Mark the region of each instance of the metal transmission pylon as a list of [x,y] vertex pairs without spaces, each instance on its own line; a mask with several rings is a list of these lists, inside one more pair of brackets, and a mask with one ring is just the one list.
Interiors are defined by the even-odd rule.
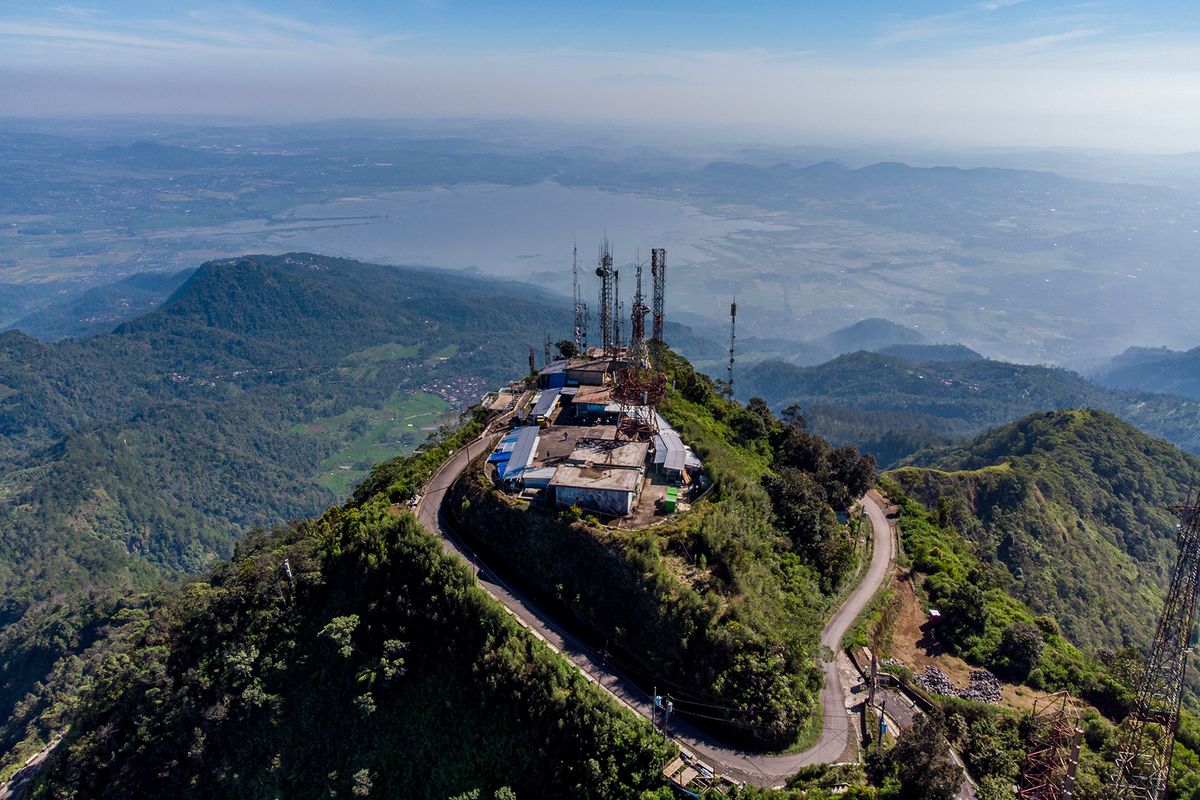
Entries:
[[1167,597],[1152,647],[1139,683],[1136,704],[1125,724],[1113,787],[1113,800],[1160,800],[1165,796],[1179,712],[1189,642],[1195,621],[1197,590],[1200,585],[1200,507],[1193,496],[1187,504],[1171,507],[1182,518],[1179,527],[1179,552]]
[[1021,800],[1069,800],[1073,797],[1075,776],[1084,732],[1079,726],[1079,712],[1068,692],[1061,692],[1035,701],[1027,744],[1026,757],[1022,767],[1017,797]]
[[606,356],[611,355],[614,347],[612,313],[614,303],[613,280],[615,272],[609,243],[606,238],[600,248],[599,263],[596,270],[596,274],[601,280],[599,303],[599,321],[603,350]]

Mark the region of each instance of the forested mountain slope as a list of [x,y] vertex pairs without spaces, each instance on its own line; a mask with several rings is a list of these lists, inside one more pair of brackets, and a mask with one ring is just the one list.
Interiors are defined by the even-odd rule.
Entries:
[[1096,380],[1103,385],[1117,388],[1170,393],[1191,397],[1200,397],[1200,348],[1183,351],[1176,351],[1163,348],[1130,348],[1113,360],[1096,374]]
[[759,363],[744,370],[736,379],[740,396],[762,396],[774,409],[798,404],[815,431],[838,443],[851,443],[877,455],[881,463],[890,464],[925,447],[937,447],[1039,411],[1094,406],[1108,411],[1148,432],[1193,452],[1200,450],[1200,402],[1188,398],[1098,387],[1073,372],[1061,368],[1016,364],[985,359],[915,362],[893,355],[857,352],[808,368],[775,361]]
[[[33,797],[86,797],[102,790],[131,797],[359,796],[444,798],[473,787],[510,786],[519,797],[635,797],[662,784],[657,770],[668,747],[533,640],[474,587],[468,570],[443,555],[436,540],[404,509],[438,463],[481,430],[481,414],[418,453],[379,464],[349,502],[309,521],[255,536],[207,578],[62,622],[81,631],[84,653],[60,658],[0,732],[7,770],[60,733],[66,736],[40,773]],[[480,514],[503,529],[474,529],[474,536],[524,539],[513,547],[559,547],[563,566],[587,569],[571,578],[556,564],[545,564],[561,598],[600,625],[619,624],[611,633],[611,658],[662,674],[681,715],[695,714],[765,745],[788,746],[805,730],[819,684],[817,635],[827,604],[855,567],[854,537],[836,516],[873,481],[873,463],[850,449],[833,450],[790,420],[776,420],[760,402],[745,409],[722,399],[711,382],[672,355],[673,396],[663,409],[704,458],[717,489],[693,512],[646,531],[605,530],[569,511],[516,512],[520,525],[508,526],[484,488],[460,506],[465,524]],[[541,535],[553,529],[564,534],[552,545]]]
[[1108,413],[1090,409],[1040,413],[995,429],[932,460],[930,468],[904,467],[889,474],[909,493],[923,501],[974,543],[981,558],[998,566],[1003,588],[1039,612],[1052,614],[1075,643],[1144,646],[1151,637],[1176,553],[1175,520],[1167,505],[1183,501],[1200,472],[1200,459],[1144,434]]
[[121,322],[147,313],[159,305],[185,282],[194,270],[185,270],[178,272],[150,272],[138,273],[114,282],[90,288],[79,295],[56,301],[12,323],[11,327],[43,340],[54,340],[72,336],[77,337],[108,333]]
[[[480,389],[525,372],[529,342],[566,323],[567,310],[535,289],[456,273],[379,266],[303,254],[235,259],[204,264],[162,307],[103,336],[47,344],[15,331],[0,336],[0,625],[16,621],[33,603],[74,597],[87,590],[146,588],[160,577],[193,572],[230,553],[233,543],[251,529],[315,513],[339,496],[319,480],[324,460],[344,465],[346,475],[364,475],[374,452],[390,455],[416,446],[437,423],[436,410],[477,399]],[[22,681],[0,672],[0,718],[24,691]],[[407,410],[413,396],[435,411]]]
[[[131,605],[110,620],[105,636],[81,656],[65,659],[0,731],[0,775],[6,774],[55,735],[65,736],[35,776],[34,798],[406,797],[439,800],[480,789],[483,798],[538,797],[624,798],[663,786],[659,769],[672,748],[641,719],[621,707],[523,629],[475,585],[468,567],[441,552],[440,543],[385,492],[254,538],[205,578]],[[453,439],[396,468],[407,475],[426,474],[458,441]]]

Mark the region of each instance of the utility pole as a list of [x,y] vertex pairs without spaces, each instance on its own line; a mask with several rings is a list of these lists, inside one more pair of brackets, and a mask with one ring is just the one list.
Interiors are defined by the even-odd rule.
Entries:
[[727,383],[726,396],[727,400],[732,400],[734,387],[734,370],[735,348],[736,337],[735,333],[737,306],[735,298],[730,307],[730,333],[729,354],[727,370]]
[[1197,592],[1200,587],[1200,506],[1193,495],[1187,503],[1170,507],[1182,519],[1178,529],[1179,551],[1174,571],[1153,644],[1137,689],[1137,698],[1121,742],[1112,794],[1113,800],[1163,800],[1169,780],[1173,747],[1177,728],[1190,638],[1195,625]]
[[880,705],[878,730],[877,749],[882,749],[883,745],[884,735],[886,731],[886,724],[885,720],[886,708],[886,700],[883,700]]
[[870,683],[869,684],[869,696],[868,705],[873,706],[875,702],[878,676],[878,660],[874,647],[872,651]]

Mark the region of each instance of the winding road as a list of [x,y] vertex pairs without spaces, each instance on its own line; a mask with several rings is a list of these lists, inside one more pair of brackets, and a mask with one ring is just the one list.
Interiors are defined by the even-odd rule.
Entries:
[[[804,765],[842,761],[853,736],[851,716],[846,707],[846,693],[836,656],[845,633],[885,581],[894,555],[894,536],[883,510],[875,498],[866,495],[861,501],[872,527],[874,544],[870,563],[860,582],[826,624],[820,641],[835,657],[823,664],[825,679],[821,697],[822,730],[815,744],[801,752],[774,755],[751,752],[732,746],[678,716],[671,720],[670,736],[722,773],[759,786],[778,786]],[[485,434],[450,456],[435,473],[415,510],[422,525],[440,536],[445,550],[463,557],[476,571],[480,586],[507,609],[517,620],[553,649],[570,659],[586,678],[600,686],[625,706],[647,718],[652,718],[652,697],[605,659],[604,654],[569,631],[568,624],[538,605],[536,599],[506,583],[457,535],[443,509],[446,493],[472,460],[490,448],[493,435]]]

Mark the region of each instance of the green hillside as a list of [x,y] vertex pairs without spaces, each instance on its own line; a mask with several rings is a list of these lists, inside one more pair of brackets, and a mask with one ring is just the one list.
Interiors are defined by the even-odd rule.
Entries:
[[720,398],[712,382],[680,357],[669,355],[669,373],[674,386],[660,410],[696,450],[716,488],[688,513],[641,532],[612,528],[578,514],[517,502],[496,490],[479,468],[459,482],[453,498],[460,532],[597,638],[626,673],[672,691],[677,713],[718,728],[758,749],[785,749],[804,741],[820,721],[815,709],[821,684],[818,637],[827,610],[857,566],[856,531],[837,519],[874,481],[874,463],[851,448],[834,449],[790,420],[777,420],[762,403],[743,407]]
[[[943,615],[935,637],[942,647],[1015,683],[1024,683],[1039,694],[1066,690],[1086,704],[1081,721],[1085,733],[1074,796],[1078,800],[1111,800],[1110,779],[1120,747],[1119,724],[1131,709],[1143,655],[1136,647],[1116,649],[1103,646],[1086,631],[1076,641],[1061,626],[1071,618],[1038,614],[1014,595],[1003,564],[987,558],[977,542],[959,532],[972,527],[969,512],[955,501],[937,502],[932,510],[907,495],[898,481],[906,471],[880,476],[880,489],[898,504],[898,530],[919,594]],[[990,800],[1010,799],[1024,756],[1027,713],[977,702],[939,697],[947,737],[954,741],[979,787],[978,797]],[[1200,727],[1191,712],[1197,708],[1196,695],[1187,696],[1175,746],[1167,799],[1196,800],[1200,793]],[[884,613],[897,599],[885,595],[860,624],[860,631],[872,627],[883,630],[881,646],[885,655],[891,644],[897,612]]]
[[1039,612],[1053,614],[1073,641],[1118,647],[1130,644],[1143,646],[1149,641],[1176,553],[1175,520],[1167,506],[1184,500],[1200,471],[1200,459],[1144,434],[1106,412],[1073,410],[1037,414],[991,431],[931,461],[930,468],[905,467],[889,474],[908,492],[949,520],[977,547],[982,559],[998,566],[1001,586]]
[[1188,398],[1098,387],[1070,370],[981,359],[918,362],[891,355],[857,352],[808,368],[776,361],[764,362],[749,367],[736,378],[740,396],[761,396],[775,409],[798,403],[816,431],[835,442],[853,444],[877,455],[881,463],[890,464],[923,448],[940,446],[1039,411],[1084,407],[1102,408],[1150,433],[1191,451],[1200,453],[1200,402]]
[[[9,771],[58,734],[65,737],[39,775],[33,797],[86,797],[102,790],[132,797],[342,796],[365,784],[364,795],[445,798],[472,788],[510,787],[520,797],[633,797],[656,787],[665,744],[537,643],[471,585],[470,570],[442,555],[439,543],[402,510],[437,463],[480,430],[479,416],[418,454],[378,464],[346,505],[272,533],[255,534],[202,580],[60,617],[49,627],[30,626],[11,646],[24,659],[53,665],[0,731],[1,768]],[[526,511],[518,527],[476,529],[474,534],[533,539],[560,525],[562,551],[530,578],[572,581],[556,591],[611,635],[610,659],[662,676],[675,699],[677,713],[777,748],[800,742],[809,731],[820,682],[816,638],[825,612],[856,564],[852,533],[834,516],[873,481],[872,463],[851,450],[832,450],[794,420],[777,420],[761,403],[745,408],[721,400],[710,380],[671,356],[675,392],[662,409],[703,457],[718,489],[691,513],[650,532],[621,535],[569,514]],[[58,639],[81,653],[54,658],[27,645]],[[462,511],[485,512],[496,500],[476,496]]]
[[1200,397],[1200,348],[1184,351],[1175,351],[1164,348],[1129,348],[1098,372],[1095,379],[1104,385],[1116,388],[1170,393],[1195,398]]
[[[562,304],[529,287],[432,270],[387,267],[303,254],[258,256],[205,263],[159,308],[104,335],[47,344],[15,331],[0,336],[0,627],[32,610],[54,617],[53,605],[92,592],[145,590],[162,578],[200,571],[231,552],[234,543],[252,529],[318,513],[382,459],[413,448],[483,390],[526,370],[528,342],[565,323]],[[38,676],[0,670],[0,719]]]
[[114,282],[94,287],[77,296],[55,302],[12,323],[11,327],[43,340],[55,340],[71,336],[77,337],[108,333],[120,323],[147,313],[159,305],[185,282],[193,270],[185,270],[180,272],[150,272],[138,273]]
[[[310,520],[255,536],[205,578],[133,603],[108,618],[106,634],[80,656],[64,659],[0,730],[0,775],[5,776],[53,737],[64,737],[35,777],[32,798],[408,797],[441,800],[480,789],[482,798],[625,798],[661,787],[660,764],[674,748],[540,643],[476,586],[466,565],[442,553],[440,543],[384,492]],[[457,443],[453,438],[396,468],[409,475],[425,473]]]

